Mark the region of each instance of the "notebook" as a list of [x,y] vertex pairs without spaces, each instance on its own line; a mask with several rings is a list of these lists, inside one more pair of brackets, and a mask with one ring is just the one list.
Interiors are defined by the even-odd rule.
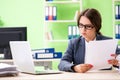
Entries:
[[35,69],[35,67],[33,59],[30,45],[28,41],[11,41],[9,42],[12,55],[13,61],[14,63],[21,72],[35,74],[54,74],[61,73],[61,71],[55,70],[39,70],[39,71]]

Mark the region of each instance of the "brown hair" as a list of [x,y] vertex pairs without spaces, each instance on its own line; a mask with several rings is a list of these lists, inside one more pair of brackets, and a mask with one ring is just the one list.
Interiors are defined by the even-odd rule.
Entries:
[[94,27],[95,27],[96,31],[97,34],[101,34],[99,30],[101,29],[101,23],[102,21],[100,13],[95,9],[91,8],[93,9],[87,9],[82,12],[81,13],[78,17],[77,24],[78,26],[79,24],[79,22],[81,18],[81,16],[84,16],[88,18]]

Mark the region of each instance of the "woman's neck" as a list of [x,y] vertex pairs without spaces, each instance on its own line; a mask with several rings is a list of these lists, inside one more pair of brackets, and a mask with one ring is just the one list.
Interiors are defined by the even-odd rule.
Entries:
[[88,42],[91,41],[93,41],[97,38],[95,36],[91,38],[88,38],[84,39]]

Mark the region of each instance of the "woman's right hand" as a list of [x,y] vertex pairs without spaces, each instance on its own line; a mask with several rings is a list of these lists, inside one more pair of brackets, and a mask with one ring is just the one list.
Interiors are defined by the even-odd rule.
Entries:
[[118,55],[114,54],[111,54],[112,59],[109,59],[108,62],[110,64],[117,66],[120,64],[118,63],[119,61],[120,60],[116,59]]
[[73,67],[75,68],[73,68],[75,72],[82,73],[84,73],[91,69],[93,66],[94,65],[88,64],[80,64],[75,66]]

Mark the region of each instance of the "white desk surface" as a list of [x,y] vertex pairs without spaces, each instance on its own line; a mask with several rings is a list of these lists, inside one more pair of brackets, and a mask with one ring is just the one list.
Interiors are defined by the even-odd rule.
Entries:
[[[53,59],[35,59],[33,60],[36,66],[44,66],[46,70],[47,69],[49,69],[47,68],[52,69],[52,62],[55,61],[60,61],[60,58],[55,58]],[[13,60],[11,59],[2,59],[1,61],[0,59],[0,63],[4,63],[13,64]]]
[[3,80],[120,80],[120,73],[117,72],[119,71],[101,71],[97,72],[92,72],[82,73],[78,73],[64,72],[61,74],[56,74],[42,75],[35,75],[29,74],[21,73],[17,76],[13,77],[1,77],[0,79]]
[[[58,58],[54,59],[34,59],[34,62],[42,62],[45,61],[43,62],[55,61],[60,61],[60,59],[56,59]],[[11,59],[3,59],[1,61],[0,59],[1,64],[3,62],[13,62],[13,60]]]

